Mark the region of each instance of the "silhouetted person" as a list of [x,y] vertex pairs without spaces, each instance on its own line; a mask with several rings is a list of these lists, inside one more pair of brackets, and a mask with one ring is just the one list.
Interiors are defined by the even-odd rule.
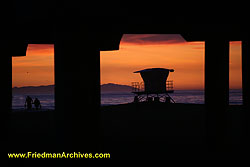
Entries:
[[139,100],[138,96],[135,96],[134,99],[134,103],[138,103],[139,101]]
[[171,97],[165,97],[165,103],[171,103],[170,98]]
[[160,98],[158,97],[154,97],[154,102],[157,102],[155,103],[160,102]]
[[33,101],[31,97],[29,96],[27,96],[26,99],[25,104],[25,108],[26,106],[28,110],[32,109],[32,103]]
[[36,97],[33,104],[34,104],[36,109],[37,111],[39,107],[41,110],[41,103],[40,102]]

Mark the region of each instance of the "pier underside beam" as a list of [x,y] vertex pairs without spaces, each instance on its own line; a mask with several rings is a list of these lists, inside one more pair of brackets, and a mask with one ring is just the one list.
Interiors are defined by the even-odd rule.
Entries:
[[224,142],[225,130],[226,123],[225,119],[225,115],[229,102],[229,41],[222,39],[215,38],[211,39],[205,41],[205,103],[207,115],[207,141],[210,149],[220,149]]

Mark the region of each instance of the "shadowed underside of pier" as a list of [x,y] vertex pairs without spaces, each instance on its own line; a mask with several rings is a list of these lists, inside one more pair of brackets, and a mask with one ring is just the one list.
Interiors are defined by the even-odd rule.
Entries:
[[[59,150],[82,150],[92,152],[101,148],[108,150],[122,152],[129,152],[133,149],[142,151],[146,148],[166,151],[177,147],[183,151],[187,150],[181,143],[187,144],[189,149],[190,144],[203,151],[208,147],[211,151],[220,151],[225,142],[225,130],[230,129],[234,134],[241,132],[231,139],[236,143],[243,143],[240,148],[248,148],[249,130],[247,122],[249,118],[249,79],[250,68],[249,63],[249,24],[242,14],[240,19],[228,18],[226,14],[205,16],[198,24],[193,14],[188,12],[185,15],[161,8],[163,12],[152,15],[137,15],[132,11],[131,15],[127,14],[128,6],[115,8],[108,6],[107,10],[101,10],[94,8],[92,12],[103,12],[96,17],[85,11],[86,7],[74,3],[63,1],[59,3],[44,1],[40,3],[32,1],[15,1],[14,8],[10,3],[8,12],[4,13],[5,19],[1,20],[3,31],[1,31],[0,47],[1,51],[1,64],[0,68],[2,79],[0,83],[2,89],[1,96],[5,98],[0,102],[2,108],[1,115],[5,124],[0,126],[9,133],[6,142],[9,146],[9,150],[21,150],[25,148],[47,147]],[[125,105],[118,108],[103,108],[107,112],[101,112],[100,107],[100,51],[118,50],[122,34],[152,34],[181,34],[186,41],[205,41],[205,105],[202,110],[198,106],[184,106],[180,105],[151,107]],[[11,113],[12,65],[11,60],[13,56],[26,56],[27,44],[54,44],[55,50],[55,111],[51,113]],[[229,41],[242,41],[242,68],[243,106],[234,108],[236,112],[229,112],[228,107],[229,75]],[[195,146],[204,142],[208,143],[204,147]],[[212,16],[213,24],[209,21]],[[81,104],[81,108],[74,104]],[[207,135],[203,136],[204,130]],[[229,147],[234,148],[234,144]],[[82,94],[86,95],[79,98]],[[217,84],[213,83],[215,79]]]

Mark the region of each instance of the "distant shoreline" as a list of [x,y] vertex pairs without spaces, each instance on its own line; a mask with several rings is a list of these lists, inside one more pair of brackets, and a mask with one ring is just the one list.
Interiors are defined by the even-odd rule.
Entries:
[[[54,94],[54,85],[41,85],[39,86],[29,86],[17,87],[13,87],[12,90],[13,94],[18,94],[22,93],[29,94],[29,93],[36,94]],[[113,83],[109,83],[107,84],[102,84],[100,85],[101,91],[101,93],[112,92],[132,92],[132,87],[128,85],[117,84]],[[173,89],[176,91],[204,91],[204,89]],[[230,91],[235,90],[242,90],[242,88],[237,88],[235,89],[231,88]]]

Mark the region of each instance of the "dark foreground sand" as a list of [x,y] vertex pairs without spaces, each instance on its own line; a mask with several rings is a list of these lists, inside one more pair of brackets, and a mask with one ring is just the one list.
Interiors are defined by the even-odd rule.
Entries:
[[[184,153],[185,154],[192,152],[203,153],[211,150],[207,144],[206,133],[206,114],[204,105],[192,104],[158,104],[152,105],[142,104],[138,105],[134,104],[124,104],[126,105],[106,106],[102,108],[102,129],[106,144],[108,143],[112,144],[117,143],[115,148],[118,150],[121,149],[129,151],[130,150],[139,151],[156,150],[162,152],[170,152],[180,154]],[[222,152],[231,152],[236,148],[241,147],[245,119],[244,116],[244,112],[242,106],[230,106],[226,114],[225,137],[224,143],[226,149]]]
[[[113,156],[116,157],[126,154],[137,155],[148,152],[151,156],[155,156],[157,152],[165,153],[178,154],[187,154],[190,152],[195,152],[199,154],[209,151],[206,144],[206,127],[205,123],[206,117],[204,105],[190,104],[173,104],[169,105],[165,104],[155,104],[151,105],[143,104],[122,104],[124,105],[106,106],[101,107],[101,117],[100,121],[101,125],[100,144],[104,152],[109,152],[114,153]],[[9,133],[8,135],[9,147],[10,152],[16,148],[23,149],[33,144],[34,152],[38,144],[43,142],[42,146],[46,149],[57,149],[61,144],[56,136],[55,113],[54,111],[49,111],[31,112],[20,111],[16,112],[12,112],[10,122],[8,123]],[[233,145],[234,148],[242,147],[242,139],[244,116],[242,106],[230,106],[226,116],[227,120],[225,142],[230,144],[229,149]],[[228,149],[224,151],[231,151]]]

